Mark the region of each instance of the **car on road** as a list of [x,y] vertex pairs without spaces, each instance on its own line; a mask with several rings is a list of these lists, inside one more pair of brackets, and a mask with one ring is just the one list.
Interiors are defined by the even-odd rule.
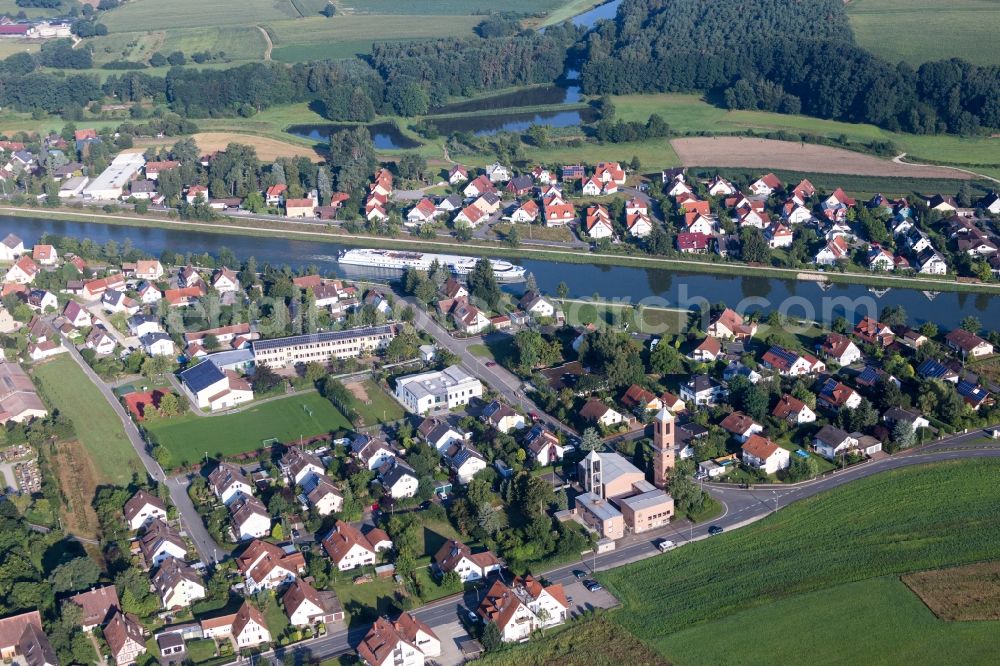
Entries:
[[540,419],[540,418],[537,412],[532,411],[528,414],[531,419],[536,421]]
[[498,364],[494,361],[488,361],[484,364],[488,367],[494,367]]
[[575,570],[572,572],[574,577],[578,580],[585,578],[586,572],[582,570]]
[[708,528],[708,533],[710,536],[714,536],[724,533],[724,528],[717,525],[713,525]]
[[590,592],[596,592],[602,590],[603,586],[598,582],[594,580],[588,580],[583,582],[583,586]]
[[666,539],[661,539],[656,542],[657,548],[662,552],[667,552],[677,547],[677,544],[670,540]]

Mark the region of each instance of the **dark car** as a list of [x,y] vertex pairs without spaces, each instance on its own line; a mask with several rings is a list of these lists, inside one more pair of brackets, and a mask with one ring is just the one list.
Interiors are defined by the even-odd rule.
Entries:
[[594,580],[586,580],[583,584],[586,589],[590,592],[596,592],[602,590],[603,586],[598,582]]
[[582,570],[575,570],[572,572],[574,577],[578,580],[583,579],[586,574],[586,572]]
[[498,364],[494,361],[488,361],[484,364],[488,367],[493,367],[497,365]]
[[709,527],[708,532],[710,536],[714,536],[724,533],[724,528],[717,525],[713,525]]

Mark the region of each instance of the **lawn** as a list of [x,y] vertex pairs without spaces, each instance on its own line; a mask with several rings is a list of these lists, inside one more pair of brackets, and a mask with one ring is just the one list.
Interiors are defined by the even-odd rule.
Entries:
[[[754,609],[734,614],[721,620],[682,630],[654,643],[676,665],[792,664],[802,662],[807,644],[809,664],[950,664],[995,663],[998,626],[996,622],[949,623],[938,619],[897,578],[878,578],[800,595]],[[751,626],[753,640],[748,640],[747,631]]]
[[396,597],[396,593],[399,588],[392,578],[374,578],[370,581],[362,584],[354,584],[349,573],[344,575],[344,581],[332,585],[344,609],[348,626],[354,626],[374,621],[378,616],[398,611],[400,605]]
[[[351,406],[361,419],[364,425],[372,425],[378,423],[388,423],[402,419],[405,415],[402,405],[388,394],[371,379],[367,379],[359,383],[368,398],[367,405],[356,397],[352,401]],[[360,423],[355,425],[360,427]]]
[[[261,448],[265,440],[276,438],[281,442],[293,442],[302,437],[308,437],[351,428],[351,424],[329,401],[316,393],[306,393],[246,408],[239,413],[215,416],[199,416],[192,414],[150,422],[145,425],[157,442],[172,452],[175,464],[182,465],[196,461],[204,456],[233,455]],[[311,416],[304,407],[312,411]]]
[[669,657],[670,634],[682,628],[724,618],[742,610],[757,609],[782,600],[855,581],[1000,557],[1000,535],[994,527],[1000,501],[995,489],[1000,480],[1000,462],[982,459],[918,466],[880,474],[791,505],[751,526],[681,548],[667,557],[653,558],[598,574],[625,607],[612,618]]
[[216,652],[216,648],[215,641],[210,639],[199,639],[186,642],[189,657],[195,664],[206,661],[214,657]]
[[514,353],[513,336],[505,333],[496,333],[487,336],[482,343],[473,344],[469,346],[469,351],[475,356],[495,361],[506,366],[508,361],[512,358]]
[[96,470],[98,484],[107,483],[126,486],[131,480],[134,473],[144,474],[144,470],[118,416],[102,395],[68,354],[63,354],[36,367],[33,372],[42,392],[53,406],[72,421],[78,437]]
[[981,65],[1000,65],[1000,42],[996,36],[1000,28],[1000,5],[994,0],[951,0],[945,3],[935,0],[854,0],[847,5],[848,16],[857,41],[861,46],[893,63],[904,60],[915,66],[930,61],[957,57]]
[[603,616],[575,621],[556,630],[549,630],[547,640],[535,640],[497,652],[485,655],[476,662],[478,666],[619,666],[626,663],[632,666],[667,666],[667,662],[632,635]]

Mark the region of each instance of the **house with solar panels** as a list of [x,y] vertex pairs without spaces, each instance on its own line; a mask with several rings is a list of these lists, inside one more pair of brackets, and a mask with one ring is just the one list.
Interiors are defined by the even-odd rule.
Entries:
[[250,383],[234,371],[221,369],[210,360],[206,360],[180,373],[179,377],[186,394],[199,409],[208,409],[213,412],[228,409],[252,400],[254,396]]

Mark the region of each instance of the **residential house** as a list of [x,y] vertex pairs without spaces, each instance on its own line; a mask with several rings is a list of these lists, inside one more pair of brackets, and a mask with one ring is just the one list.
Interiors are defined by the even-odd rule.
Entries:
[[866,258],[867,265],[869,270],[875,272],[886,272],[894,270],[896,264],[893,254],[876,243],[870,245]]
[[466,198],[476,198],[495,189],[493,184],[488,177],[484,175],[480,175],[472,181],[467,184],[463,190],[463,193]]
[[251,384],[232,370],[222,370],[209,359],[183,371],[179,375],[186,393],[198,408],[213,411],[226,410],[254,399]]
[[324,474],[326,469],[322,460],[316,455],[297,446],[291,446],[285,452],[279,461],[281,469],[291,485],[296,486],[311,487],[316,477]]
[[824,382],[817,395],[817,404],[825,407],[836,413],[842,409],[854,409],[861,405],[862,399],[861,395],[852,388],[842,383],[831,377]]
[[751,467],[760,470],[769,475],[788,468],[790,464],[790,456],[789,452],[768,439],[758,434],[753,434],[741,447],[743,463]]
[[418,225],[433,221],[440,213],[433,201],[426,197],[422,199],[408,211],[406,219],[408,224]]
[[800,425],[815,422],[816,418],[815,412],[807,405],[802,401],[788,394],[784,394],[779,400],[772,412],[772,416],[786,421],[793,425]]
[[21,366],[16,363],[8,361],[0,361],[0,424],[5,424],[10,422],[19,423],[26,423],[36,418],[43,418],[48,415],[48,409],[40,398],[33,382]]
[[866,316],[855,326],[853,333],[859,338],[866,343],[885,348],[891,345],[895,339],[895,335],[890,327],[870,317]]
[[263,502],[251,495],[242,495],[229,504],[230,517],[234,533],[238,541],[242,541],[269,536],[271,529],[271,516]]
[[707,253],[712,237],[703,233],[679,233],[676,237],[677,248],[681,253],[698,254],[702,254]]
[[689,355],[691,359],[699,362],[708,363],[713,362],[722,355],[722,345],[719,339],[711,336],[707,336],[693,349]]
[[300,198],[296,199],[286,199],[284,202],[285,212],[285,216],[289,218],[311,218],[315,216],[316,202],[310,198]]
[[485,168],[485,174],[491,183],[496,183],[505,182],[511,179],[511,173],[509,169],[498,162],[496,162]]
[[726,196],[730,196],[736,193],[736,189],[732,183],[719,175],[714,176],[708,184],[708,194],[713,197]]
[[172,357],[176,355],[176,348],[170,336],[163,332],[155,332],[140,336],[139,341],[144,351],[151,356],[168,356]]
[[603,183],[608,183],[612,182],[619,186],[623,186],[626,181],[626,175],[624,170],[618,162],[600,162],[596,167],[594,177]]
[[848,366],[861,360],[862,353],[859,347],[848,337],[839,333],[830,333],[825,338],[819,349],[820,355],[830,361],[836,362],[839,366]]
[[966,404],[974,410],[978,411],[982,405],[993,404],[994,400],[989,392],[981,386],[971,381],[963,380],[959,380],[956,386],[956,390]]
[[59,666],[59,662],[56,654],[43,630],[34,623],[26,623],[17,643],[17,652],[26,666]]
[[379,481],[388,495],[395,499],[414,497],[418,491],[419,480],[415,471],[396,457],[384,463],[379,469]]
[[947,195],[936,194],[926,201],[927,207],[931,210],[947,214],[956,212],[959,207],[954,198]]
[[365,666],[424,666],[425,659],[439,656],[441,652],[440,641],[429,626],[417,619],[409,613],[405,612],[393,622],[385,617],[378,617],[356,649]]
[[495,624],[504,642],[518,642],[528,639],[533,632],[539,629],[564,623],[567,618],[569,605],[562,584],[554,584],[546,587],[529,575],[524,577],[516,577],[510,587],[500,580],[496,581],[486,594],[477,611],[484,621]]
[[921,274],[942,275],[947,274],[948,269],[946,260],[942,254],[933,248],[927,248],[917,256],[917,272]]
[[143,490],[139,490],[127,501],[123,508],[126,523],[131,531],[135,531],[145,527],[157,519],[166,520],[167,516],[167,509],[165,503],[157,497]]
[[720,427],[730,433],[738,442],[743,443],[747,441],[752,436],[763,432],[764,427],[758,424],[749,416],[739,411],[735,411],[726,416],[720,423]]
[[556,313],[556,308],[548,298],[533,290],[527,290],[521,298],[518,304],[519,308],[529,314],[534,318],[554,317]]
[[818,454],[829,460],[834,460],[840,455],[845,454],[858,445],[858,440],[844,431],[832,425],[825,425],[816,434],[813,440],[814,448]]
[[449,184],[454,185],[464,182],[468,180],[468,170],[464,166],[456,164],[448,171],[448,180]]
[[490,320],[484,313],[475,306],[466,301],[458,301],[453,307],[451,313],[451,317],[457,329],[462,332],[471,335],[476,335],[487,329],[490,325]]
[[809,375],[825,371],[825,364],[812,355],[805,353],[800,354],[777,345],[773,345],[763,356],[760,362],[766,367],[777,371],[784,376],[798,376]]
[[662,400],[650,391],[637,384],[632,384],[621,399],[622,406],[643,417],[647,412],[658,411],[663,408]]
[[751,193],[758,196],[767,197],[771,196],[774,192],[782,187],[782,183],[780,179],[772,173],[768,173],[758,179],[750,185],[749,189]]
[[526,426],[524,416],[518,413],[512,408],[506,404],[496,400],[485,407],[480,414],[480,419],[491,426],[498,431],[506,434],[513,430],[518,430]]
[[244,578],[246,591],[252,595],[261,590],[269,590],[279,588],[293,581],[306,570],[304,555],[292,546],[284,548],[259,539],[254,539],[240,555],[236,557],[236,565],[239,572]]
[[914,432],[922,428],[930,428],[930,422],[918,410],[899,407],[892,407],[883,412],[882,419],[889,427],[893,427],[900,422],[906,422],[912,427]]
[[69,301],[63,311],[63,316],[69,324],[75,328],[85,328],[92,326],[92,318],[90,312],[79,303],[75,301]]
[[539,208],[537,204],[534,200],[528,199],[519,205],[510,216],[511,222],[526,223],[533,223],[537,218],[539,214]]
[[147,567],[155,568],[168,558],[176,558],[183,561],[186,557],[188,550],[187,545],[179,533],[165,522],[165,518],[155,518],[144,531],[138,542],[140,552]]
[[256,607],[251,605],[249,601],[244,601],[232,623],[231,635],[235,642],[238,649],[250,648],[271,642],[272,638],[263,615]]
[[32,250],[32,258],[39,266],[55,266],[58,262],[58,252],[54,246],[47,244],[36,244]]
[[487,462],[480,452],[464,441],[452,443],[442,455],[452,472],[456,481],[462,485],[467,485],[474,477],[478,473],[488,466]]
[[927,359],[917,367],[917,374],[921,377],[927,379],[938,379],[952,383],[957,383],[960,378],[956,369],[937,360],[933,359]]
[[40,313],[46,313],[55,311],[58,306],[58,297],[53,293],[43,289],[31,289],[27,295],[26,304],[34,311]]
[[638,212],[636,213],[626,213],[626,227],[627,231],[631,236],[639,238],[644,238],[652,234],[653,226],[647,213]]
[[29,625],[34,625],[36,629],[42,630],[41,616],[37,610],[26,612],[0,619],[0,657],[6,662],[12,662],[17,653],[20,640]]
[[463,583],[479,580],[487,577],[490,573],[499,572],[502,568],[502,564],[492,552],[486,551],[474,554],[468,546],[456,540],[447,540],[439,549],[434,557],[434,568],[442,576],[448,573],[455,572]]
[[691,376],[680,388],[680,397],[684,402],[697,406],[712,406],[729,393],[721,383],[707,375],[702,375]]
[[113,658],[118,666],[129,666],[136,663],[138,656],[146,652],[144,630],[136,617],[119,612],[115,612],[104,628],[104,637]]
[[319,515],[324,516],[339,512],[343,506],[343,494],[328,476],[322,475],[317,481],[312,489],[308,493],[306,497],[309,503],[316,511]]
[[587,208],[585,223],[586,230],[589,236],[596,240],[606,238],[610,238],[614,236],[614,229],[607,212],[602,206],[595,206]]
[[374,565],[376,561],[376,550],[370,541],[356,528],[345,522],[338,520],[331,531],[322,541],[323,548],[339,571],[346,571],[358,567],[368,565]]
[[849,257],[849,248],[845,239],[841,236],[835,236],[815,256],[814,263],[820,266],[826,266],[833,265],[842,260],[847,260]]
[[23,254],[7,271],[5,277],[5,282],[17,284],[29,284],[34,281],[40,270],[38,266],[31,257]]
[[445,418],[426,418],[418,427],[418,434],[441,455],[445,452],[452,443],[466,441],[470,435],[452,426]]
[[576,219],[576,215],[574,206],[568,203],[564,203],[560,200],[551,200],[544,203],[544,211],[546,226],[551,227],[567,225]]
[[160,598],[164,608],[170,610],[188,607],[196,601],[203,599],[208,595],[202,576],[192,567],[174,557],[168,557],[159,567],[152,579],[152,584]]
[[359,434],[354,437],[351,443],[352,454],[369,470],[375,470],[397,455],[397,448],[380,438],[373,438],[367,435]]
[[7,234],[0,243],[0,261],[9,262],[15,261],[25,254],[25,247],[22,240],[17,236],[13,234]]
[[120,603],[116,587],[112,584],[97,588],[93,588],[70,597],[68,601],[80,607],[82,611],[81,626],[81,631],[88,632],[97,627],[102,626],[110,619],[112,615],[120,610]]
[[758,327],[757,323],[752,321],[746,322],[742,316],[726,307],[721,313],[714,318],[707,328],[708,335],[719,339],[750,339],[756,334]]
[[471,376],[458,366],[451,366],[443,370],[422,373],[396,378],[395,397],[413,413],[424,414],[432,410],[451,409],[456,406],[468,404],[472,399],[481,397],[483,391],[481,381]]
[[227,267],[222,267],[214,271],[211,280],[211,285],[215,291],[220,294],[233,293],[240,291],[241,287],[236,271],[232,270]]
[[945,336],[945,340],[948,347],[957,353],[961,354],[963,359],[972,358],[979,358],[993,354],[994,348],[992,344],[975,334],[960,328],[951,331]]
[[232,463],[222,462],[208,475],[208,483],[214,494],[227,506],[240,497],[253,495],[253,488],[249,480],[244,474],[242,469]]
[[282,597],[282,604],[292,626],[308,626],[316,624],[330,625],[335,623],[344,621],[345,615],[343,608],[335,592],[331,590],[318,591],[311,585],[305,581],[296,579],[291,584]]
[[584,421],[591,422],[604,427],[610,427],[621,423],[626,419],[623,415],[605,404],[600,399],[594,398],[590,398],[580,410],[579,415]]

